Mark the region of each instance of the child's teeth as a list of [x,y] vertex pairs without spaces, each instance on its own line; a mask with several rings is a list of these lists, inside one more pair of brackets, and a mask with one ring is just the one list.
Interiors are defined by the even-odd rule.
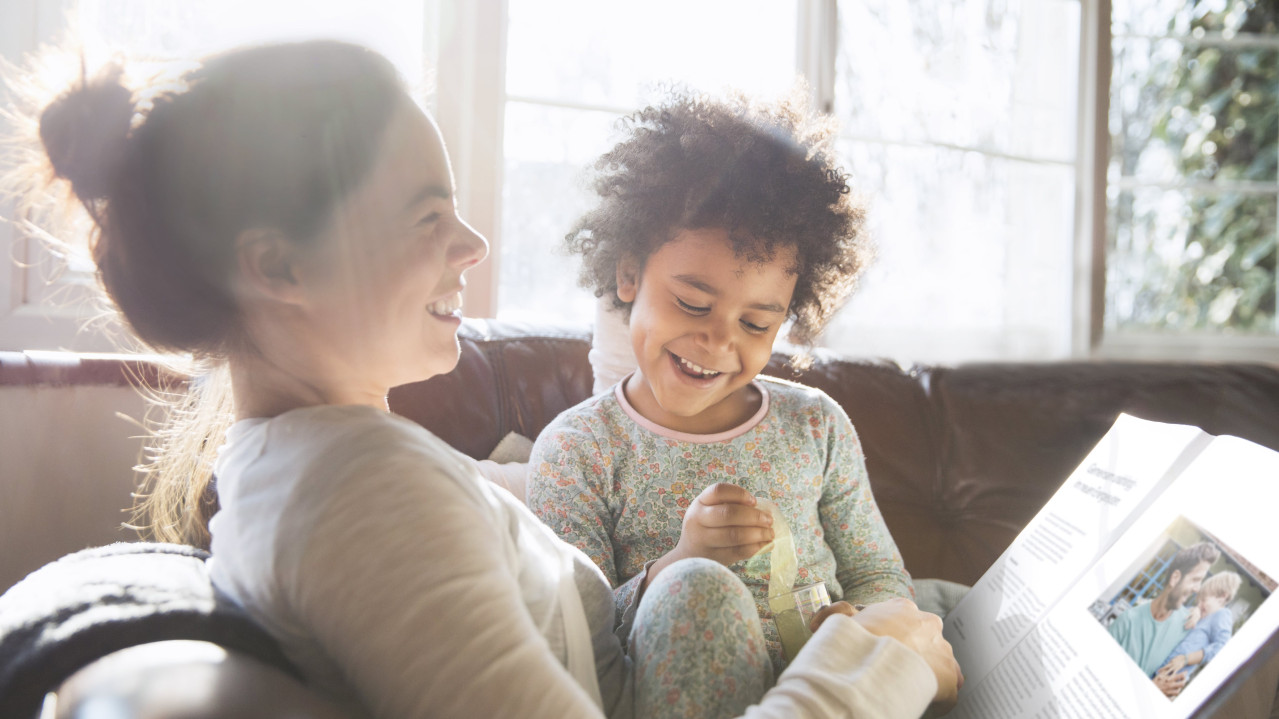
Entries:
[[680,356],[679,361],[692,372],[703,374],[705,376],[715,375],[719,374],[717,371],[705,369],[698,365],[681,357]]

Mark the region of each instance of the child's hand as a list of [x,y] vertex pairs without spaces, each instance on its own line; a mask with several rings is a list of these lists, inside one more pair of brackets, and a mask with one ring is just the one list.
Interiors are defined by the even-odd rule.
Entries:
[[1181,673],[1170,671],[1170,664],[1158,670],[1152,680],[1159,690],[1171,699],[1179,695],[1186,683],[1188,679],[1186,675]]
[[728,565],[751,557],[773,540],[772,518],[769,514],[755,507],[756,499],[746,490],[733,484],[717,483],[706,488],[690,505],[683,519],[681,535],[676,548],[653,564],[649,569],[647,581],[651,581],[663,567],[677,560],[695,557],[707,558]]
[[1184,625],[1185,630],[1189,630],[1193,629],[1201,618],[1201,612],[1199,606],[1196,605],[1190,612]]

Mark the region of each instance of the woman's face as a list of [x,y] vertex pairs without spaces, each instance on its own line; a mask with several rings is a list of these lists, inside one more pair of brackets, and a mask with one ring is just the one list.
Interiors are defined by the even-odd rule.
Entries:
[[332,353],[329,372],[361,391],[384,394],[387,388],[451,371],[460,356],[456,335],[460,322],[464,271],[484,259],[488,243],[457,215],[453,180],[447,155],[435,124],[406,97],[385,129],[379,156],[361,185],[339,204],[307,259],[304,271],[312,301],[306,306],[322,352]]

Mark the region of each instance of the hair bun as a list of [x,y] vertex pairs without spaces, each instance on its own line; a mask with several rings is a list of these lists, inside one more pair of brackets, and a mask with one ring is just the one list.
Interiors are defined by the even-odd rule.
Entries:
[[40,137],[56,175],[70,181],[77,196],[83,201],[106,197],[110,191],[123,154],[135,109],[132,93],[122,83],[123,68],[118,65],[111,65],[90,80],[85,80],[60,96],[44,109],[40,118]]

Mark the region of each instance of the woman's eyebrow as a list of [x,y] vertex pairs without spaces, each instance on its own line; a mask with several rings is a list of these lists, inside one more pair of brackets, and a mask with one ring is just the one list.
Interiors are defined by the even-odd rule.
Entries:
[[437,198],[447,200],[452,200],[453,194],[450,189],[444,186],[432,184],[424,187],[417,192],[412,197],[404,206],[406,210],[411,210],[426,200],[432,198]]
[[[682,274],[674,276],[674,280],[712,296],[717,296],[720,294],[717,288],[709,284],[699,277],[695,275]],[[751,309],[767,312],[783,314],[786,312],[786,307],[775,303],[756,303],[749,305]]]

